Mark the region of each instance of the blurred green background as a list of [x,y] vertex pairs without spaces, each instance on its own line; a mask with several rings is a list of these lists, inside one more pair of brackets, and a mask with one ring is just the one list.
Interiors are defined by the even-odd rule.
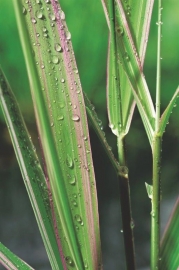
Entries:
[[[106,72],[108,31],[100,0],[92,0],[88,1],[80,0],[60,0],[61,5],[66,15],[66,20],[72,36],[72,40],[83,89],[88,95],[95,107],[99,117],[103,122],[104,130],[112,148],[116,154],[116,140],[109,130],[106,108]],[[43,247],[18,167],[1,111],[0,113],[0,240],[12,250],[37,269],[50,269]],[[132,207],[135,226],[134,232],[136,243],[136,251],[137,269],[149,269],[150,225],[150,202],[147,196],[144,183],[151,183],[151,150],[137,110],[136,109],[130,131],[127,137],[127,155],[130,174]],[[104,270],[124,269],[124,255],[121,228],[121,224],[118,186],[115,174],[92,129],[90,129],[91,139],[98,192]],[[16,96],[35,144],[38,149],[38,141],[28,81],[14,16],[12,2],[0,0],[0,62]],[[179,84],[179,0],[170,0],[163,3],[162,72],[162,108],[165,108],[173,94]],[[161,211],[162,217],[162,231],[166,223],[170,212],[178,194],[179,160],[179,105],[173,112],[163,140],[162,179],[163,198]],[[154,101],[155,97],[156,63],[157,8],[155,3],[144,70],[145,76]]]

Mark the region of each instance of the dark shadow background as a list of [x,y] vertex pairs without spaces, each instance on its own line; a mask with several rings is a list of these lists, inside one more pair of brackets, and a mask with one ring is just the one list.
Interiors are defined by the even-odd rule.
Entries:
[[[50,267],[25,189],[3,117],[0,111],[0,241],[37,270],[43,270],[50,269]],[[79,0],[60,0],[62,7],[66,14],[66,19],[72,36],[72,40],[83,88],[95,106],[100,118],[103,122],[104,130],[111,146],[116,154],[116,138],[112,135],[108,126],[105,91],[106,75],[107,44],[108,30],[100,1],[94,0],[87,1]],[[137,269],[144,270],[149,269],[150,247],[150,200],[148,199],[144,182],[151,183],[151,173],[152,163],[150,146],[137,110],[135,110],[132,126],[127,137],[127,155],[130,174],[132,208],[135,225],[134,232],[135,236]],[[90,128],[91,140],[98,192],[101,235],[104,270],[125,269],[123,243],[122,236],[118,185],[115,173],[98,140],[92,129]],[[38,142],[28,81],[20,45],[11,1],[0,1],[0,62],[16,95],[33,140],[38,149]],[[164,1],[163,17],[162,72],[162,108],[165,108],[177,87],[179,83],[179,23],[178,19],[179,9],[179,0]],[[162,182],[163,198],[161,208],[161,227],[163,231],[172,208],[178,195],[179,159],[179,111],[178,106],[173,113],[163,139]],[[154,101],[155,100],[156,60],[156,37],[157,33],[156,20],[156,5],[153,14],[144,72]]]

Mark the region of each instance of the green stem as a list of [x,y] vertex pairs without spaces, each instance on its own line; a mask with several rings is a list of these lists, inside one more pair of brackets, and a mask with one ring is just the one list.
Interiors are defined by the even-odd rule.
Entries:
[[151,270],[159,269],[160,247],[160,174],[161,152],[161,143],[162,137],[157,134],[159,129],[160,115],[160,107],[161,85],[161,41],[162,19],[162,0],[158,0],[158,30],[157,53],[157,65],[156,88],[156,108],[155,131],[155,135],[153,141],[152,149],[153,159],[153,194],[152,201],[151,224]]
[[[129,181],[128,174],[128,170],[126,166],[125,149],[124,137],[121,138],[120,134],[122,130],[123,126],[122,115],[122,108],[120,103],[119,110],[118,114],[122,116],[120,122],[121,126],[118,134],[118,154],[120,167],[118,171],[119,184],[120,188],[120,199],[122,219],[124,242],[126,261],[126,265],[128,270],[135,270],[135,256],[134,247],[133,226],[134,228],[131,210],[130,193]],[[115,0],[110,0],[109,3],[110,28],[110,37],[112,57],[112,78],[114,82],[114,88],[118,90],[119,84],[117,61],[116,33],[115,28]],[[119,96],[121,91],[118,91]],[[120,102],[121,100],[120,96],[119,98]]]
[[134,238],[133,233],[134,223],[132,217],[131,203],[130,198],[130,190],[128,172],[128,168],[126,167],[125,150],[125,142],[124,138],[120,139],[119,137],[118,140],[118,150],[119,162],[121,166],[121,169],[118,175],[119,179],[120,193],[120,200],[121,208],[122,222],[124,239],[124,243],[126,260],[126,265],[128,270],[135,270],[135,259]]
[[161,154],[161,145],[162,139],[160,136],[156,135],[154,138],[153,145],[153,193],[152,202],[151,223],[151,270],[155,270],[159,269],[160,255],[160,174]]

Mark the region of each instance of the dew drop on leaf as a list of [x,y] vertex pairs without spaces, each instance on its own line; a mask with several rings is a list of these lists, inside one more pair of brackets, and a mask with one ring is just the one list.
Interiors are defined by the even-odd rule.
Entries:
[[73,176],[69,179],[69,183],[72,185],[75,185],[76,183],[76,178],[77,177]]
[[76,122],[78,122],[80,119],[81,118],[77,115],[75,114],[72,116],[72,120]]
[[65,14],[62,10],[60,11],[59,12],[59,13],[61,20],[65,20]]
[[42,19],[43,18],[43,14],[41,10],[37,10],[36,12],[36,16],[38,19]]
[[63,102],[59,102],[59,106],[62,110],[65,106],[65,104]]
[[66,163],[69,168],[73,168],[73,162],[72,158],[68,155],[67,154]]
[[72,258],[69,256],[68,255],[65,259],[66,263],[71,266],[75,265],[74,264]]
[[75,218],[78,223],[83,226],[83,221],[80,215],[77,214],[76,216],[75,214]]
[[119,26],[117,29],[117,34],[118,32],[119,36],[123,36],[124,35],[124,31],[122,26]]
[[37,22],[35,18],[32,18],[31,21],[33,24],[37,24],[35,23]]
[[49,16],[50,20],[55,21],[56,19],[56,18],[54,14],[50,13]]
[[55,46],[55,50],[58,52],[62,51],[62,48],[59,43],[56,43]]
[[58,116],[57,120],[60,121],[64,119],[64,117],[65,116],[61,115],[59,116]]
[[65,81],[65,79],[62,78],[61,81],[63,84]]
[[67,32],[66,37],[67,40],[70,40],[71,38],[71,33],[69,32]]
[[59,58],[55,55],[53,56],[52,57],[52,61],[54,64],[58,64],[59,62]]

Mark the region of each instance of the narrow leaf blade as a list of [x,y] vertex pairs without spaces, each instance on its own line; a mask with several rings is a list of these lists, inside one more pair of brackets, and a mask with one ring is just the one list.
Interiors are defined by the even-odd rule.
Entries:
[[166,126],[169,120],[170,114],[171,116],[172,111],[176,104],[177,100],[177,99],[179,96],[179,87],[178,87],[173,96],[167,107],[161,117],[159,127],[159,134],[162,136],[166,128]]
[[53,269],[63,269],[55,236],[53,228],[52,217],[50,211],[50,204],[48,198],[48,193],[44,174],[42,170],[37,156],[29,134],[28,133],[17,103],[15,98],[0,68],[0,102],[3,113],[9,130],[13,145],[23,178],[34,212],[44,244],[51,264]]
[[161,269],[165,270],[174,269],[178,269],[179,265],[179,235],[178,231],[179,225],[179,197],[178,197],[172,212],[161,241],[161,261],[160,265]]
[[[26,11],[25,15],[25,19],[31,39],[24,40],[26,30],[22,28],[23,20],[19,5],[17,16],[21,18],[19,25],[20,32],[24,32],[21,36],[26,62],[31,83],[32,83],[32,93],[36,114],[37,121],[47,166],[47,172],[49,177],[56,206],[56,213],[58,220],[58,228],[67,265],[72,265],[78,269],[83,269],[84,265],[88,265],[89,269],[97,269],[101,260],[97,204],[95,180],[91,154],[86,116],[81,86],[71,43],[71,36],[66,26],[65,19],[65,15],[56,0],[37,3],[31,7],[29,3],[23,3]],[[29,56],[31,53],[31,49],[27,43],[33,44],[34,55]],[[82,245],[83,249],[78,248]]]
[[0,242],[0,262],[6,269],[11,270],[16,270],[20,269],[27,270],[33,270],[33,268],[26,263],[21,259],[13,253],[6,247]]

